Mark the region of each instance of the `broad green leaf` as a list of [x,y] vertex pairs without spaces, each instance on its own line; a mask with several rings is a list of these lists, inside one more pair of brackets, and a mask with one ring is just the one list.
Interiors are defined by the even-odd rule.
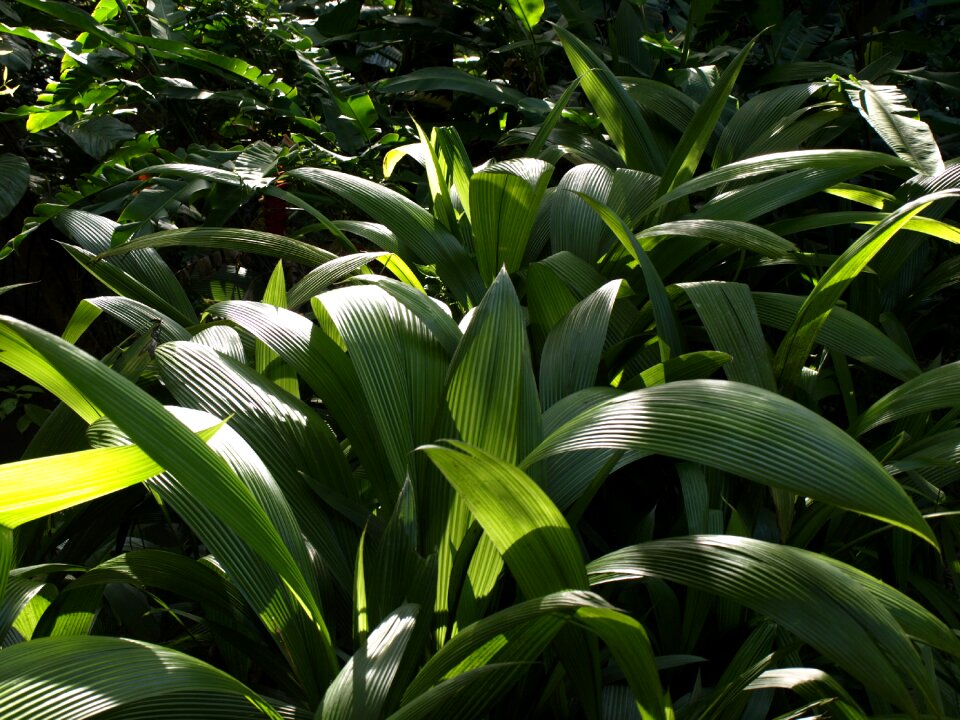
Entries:
[[111,115],[106,115],[78,121],[65,128],[65,134],[76,143],[79,148],[88,155],[97,160],[103,160],[122,142],[134,139],[137,135],[137,131],[130,125]]
[[381,501],[393,502],[407,476],[416,474],[411,464],[413,449],[430,438],[441,399],[448,360],[443,349],[419,319],[391,295],[377,286],[350,286],[329,291],[314,298],[312,304],[317,317],[328,317],[342,340],[360,383],[349,391],[362,394],[370,410],[370,419],[383,443],[392,472],[391,493]]
[[[423,449],[463,499],[507,564],[524,594],[531,598],[566,589],[584,589],[586,577],[580,548],[569,526],[557,508],[531,478],[516,467],[480,449],[461,442],[449,441],[453,448],[430,446]],[[588,717],[594,716],[599,702],[599,679],[596,672],[596,648],[581,634],[563,631],[557,639],[559,653],[567,672],[572,673]]]
[[266,717],[279,720],[279,716],[254,692],[227,674],[199,660],[179,652],[140,641],[108,637],[72,637],[68,638],[41,638],[7,648],[0,652],[0,717],[7,719],[30,717],[36,720],[81,720],[132,704],[158,702],[162,705],[168,697],[185,694],[179,709],[189,711],[193,695],[231,695],[243,697]]
[[865,80],[844,80],[843,84],[848,86],[847,94],[852,104],[894,152],[909,163],[917,172],[931,177],[940,173],[944,168],[939,148],[928,124],[920,120],[916,110],[910,106],[908,99],[900,89],[892,85],[875,85]]
[[960,362],[954,362],[925,372],[908,380],[878,400],[860,416],[850,430],[852,435],[859,436],[883,424],[912,415],[940,409],[950,409],[960,405]]
[[772,354],[764,339],[761,327],[749,288],[741,283],[709,282],[680,284],[693,304],[715,349],[728,354],[732,357],[732,361],[723,366],[728,380],[751,384],[772,391],[776,391],[776,383],[771,364]]
[[[151,489],[195,529],[259,616],[298,679],[309,702],[318,702],[326,683],[321,679],[331,664],[329,639],[322,621],[316,622],[311,617],[310,605],[317,607],[318,588],[313,565],[288,501],[268,469],[248,444],[228,425],[221,429],[210,443],[211,449],[224,459],[246,491],[255,499],[270,523],[267,530],[280,538],[300,572],[301,585],[306,587],[311,594],[305,602],[297,597],[291,586],[258,555],[235,529],[220,520],[209,503],[200,503],[176,476],[165,473],[149,480]],[[129,440],[112,422],[100,421],[89,428],[88,435],[93,445],[125,444]],[[203,427],[216,418],[205,412],[173,406],[167,409],[179,420],[190,428]]]
[[0,220],[9,215],[19,202],[28,189],[30,169],[29,165],[25,158],[11,154],[1,154],[0,159],[0,176],[4,177],[4,182],[0,188]]
[[[828,349],[859,360],[900,380],[907,380],[920,374],[920,370],[915,361],[884,333],[861,317],[839,306],[834,306],[816,335],[816,341]],[[776,293],[754,292],[753,297],[757,313],[761,323],[782,330],[787,330],[792,324],[804,301],[803,297]]]
[[408,262],[435,264],[442,279],[460,302],[466,304],[468,299],[476,303],[483,294],[483,283],[470,257],[457,240],[440,226],[430,213],[402,195],[370,181],[343,173],[316,168],[302,168],[289,172],[288,176],[315,184],[362,208],[392,231],[400,242],[400,255]]
[[739,74],[756,41],[752,39],[736,56],[711,89],[706,99],[701,103],[672,154],[663,172],[659,192],[663,196],[694,175],[709,141]]
[[739,383],[711,380],[692,380],[669,383],[624,394],[596,405],[551,434],[521,465],[526,468],[557,453],[598,448],[646,451],[701,463],[751,480],[813,498],[902,527],[937,546],[933,533],[902,488],[888,475],[868,451],[833,424],[800,405],[774,393]]
[[39,352],[15,332],[0,323],[0,362],[29,378],[55,395],[87,423],[91,423],[103,415],[91,399],[77,388],[62,375],[58,369]]
[[544,0],[507,0],[506,4],[525,25],[531,31],[537,24],[544,11],[545,7]]
[[660,347],[662,361],[666,361],[672,356],[682,352],[683,344],[673,308],[657,269],[622,219],[607,207],[586,196],[580,196],[596,211],[621,243],[640,265],[646,289],[653,307]]
[[[772,232],[751,223],[734,220],[706,219],[684,219],[665,223],[645,228],[637,233],[638,238],[648,238],[670,236],[689,237],[718,242],[753,252],[769,258],[779,258],[797,249],[795,244]],[[678,239],[670,242],[684,242]]]
[[470,180],[470,216],[478,267],[483,281],[490,284],[503,266],[512,273],[520,268],[539,207],[553,170],[552,166],[540,160],[523,158],[494,164],[473,175]]
[[781,381],[794,385],[799,379],[802,368],[819,331],[833,307],[851,281],[861,272],[896,233],[914,216],[936,201],[960,196],[960,191],[948,190],[924,196],[903,206],[866,232],[837,259],[819,280],[815,288],[806,299],[778,349],[775,360],[775,369]]
[[432,211],[434,216],[452,233],[456,234],[457,226],[457,221],[450,195],[449,178],[438,158],[439,150],[436,145],[437,134],[433,131],[429,137],[417,123],[416,127],[423,149],[422,153],[432,200]]
[[550,246],[553,252],[568,251],[593,264],[606,249],[612,239],[601,218],[596,215],[579,195],[582,193],[601,203],[608,204],[615,174],[606,167],[592,164],[582,164],[572,168],[563,175],[549,204]]
[[130,57],[136,57],[136,50],[134,45],[118,36],[118,34],[97,22],[93,18],[89,13],[71,5],[57,0],[18,0],[22,4],[40,11],[62,21],[68,26],[93,35],[121,51]]
[[531,140],[525,153],[525,157],[539,157],[550,136],[560,119],[569,102],[580,83],[580,78],[575,78],[566,88],[553,106],[545,119],[540,123],[536,133]]
[[329,489],[346,498],[356,498],[356,490],[351,473],[337,439],[321,417],[297,397],[284,392],[273,383],[246,366],[231,361],[197,343],[166,343],[157,348],[156,359],[164,383],[179,403],[187,407],[204,410],[218,417],[231,417],[230,425],[250,444],[276,479],[296,516],[300,527],[323,561],[331,567],[334,581],[342,583],[349,577],[350,565],[343,547],[344,540],[336,533],[339,523],[330,521],[317,495],[317,490]]
[[[507,608],[487,616],[464,628],[427,661],[407,688],[403,697],[404,706],[444,680],[448,680],[476,666],[470,659],[482,657],[484,664],[490,660],[491,654],[490,645],[501,637],[505,637],[545,616],[569,617],[580,607],[610,607],[604,599],[590,592],[569,590],[554,593],[516,603]],[[543,626],[542,630],[548,639],[552,638],[560,626]]]
[[417,620],[418,606],[408,604],[400,607],[375,628],[343,668],[326,692],[322,706],[314,716],[319,720],[375,720],[381,717],[384,703],[400,664]]
[[116,247],[101,252],[100,257],[109,258],[144,248],[179,247],[200,247],[235,250],[270,256],[311,266],[320,265],[335,258],[333,254],[315,246],[284,236],[242,228],[196,228],[162,231],[139,237]]
[[621,83],[604,63],[577,37],[558,25],[556,29],[575,74],[580,78],[582,87],[626,164],[628,168],[661,174],[665,166],[665,161],[659,145],[636,103],[630,97]]
[[380,252],[358,253],[335,258],[315,268],[293,285],[287,293],[285,303],[288,308],[295,309],[336,282],[365,267],[374,260],[391,254],[380,250]]
[[[740,160],[702,174],[684,182],[656,201],[653,209],[663,206],[683,197],[727,183],[774,173],[783,173],[799,170],[816,171],[845,170],[846,177],[852,177],[878,167],[896,168],[908,166],[906,162],[895,156],[871,151],[840,149],[832,150],[804,150],[775,153]],[[834,185],[840,179],[829,182],[826,186]]]
[[155,309],[131,298],[115,296],[103,296],[82,300],[67,325],[62,335],[63,339],[74,345],[102,311],[134,331],[141,333],[156,331],[160,342],[191,339],[190,333],[176,321]]
[[230,320],[270,347],[306,381],[325,405],[351,442],[353,450],[364,466],[374,488],[381,498],[393,496],[393,473],[365,396],[355,391],[361,384],[355,368],[341,348],[316,325],[304,317],[282,308],[243,301],[230,301],[214,305],[207,310],[212,314]]
[[362,275],[352,278],[355,282],[375,284],[391,295],[419,318],[429,330],[433,336],[444,348],[449,355],[453,356],[462,337],[462,333],[452,317],[449,307],[444,303],[429,296],[421,289],[416,289],[408,284],[378,275]]
[[540,437],[540,410],[535,396],[531,408],[529,395],[535,388],[521,305],[508,275],[501,271],[480,303],[451,362],[448,378],[447,401],[453,421],[461,439],[509,462],[514,462],[538,442]]
[[195,324],[196,318],[186,313],[179,307],[168,301],[168,297],[153,290],[130,273],[108,262],[98,261],[96,255],[82,248],[65,244],[62,246],[77,263],[107,287],[120,295],[131,299],[145,306],[156,308],[161,316],[171,318],[181,326]]
[[549,106],[542,99],[529,97],[510,86],[493,82],[452,67],[430,67],[416,70],[400,76],[383,81],[378,88],[379,92],[389,94],[443,90],[448,90],[475,96],[495,106],[509,105],[536,116],[542,116],[548,114]]
[[540,363],[540,387],[542,406],[546,409],[565,396],[595,384],[613,305],[622,281],[616,280],[605,285],[577,304],[565,318],[552,330],[545,343]]
[[[1,316],[0,327],[17,335],[59,371],[73,385],[79,387],[110,416],[111,420],[152,458],[174,476],[198,502],[214,513],[219,520],[239,534],[283,579],[320,630],[320,636],[328,638],[320,611],[305,579],[280,534],[254,495],[227,463],[158,402],[130,381],[111,370],[87,354],[56,337],[16,319]],[[332,676],[336,667],[331,646],[327,645],[327,672]]]
[[185,163],[166,163],[143,168],[138,170],[136,174],[141,175],[195,179],[200,178],[227,185],[240,186],[244,183],[240,176],[235,172],[214,166]]
[[[64,246],[87,270],[103,281],[122,282],[121,287],[146,296],[151,300],[145,304],[162,308],[173,308],[164,312],[182,324],[189,325],[196,322],[196,315],[186,293],[167,264],[154,249],[139,249],[122,257],[113,258],[104,264],[95,257],[111,248],[112,239],[119,227],[114,221],[88,212],[67,209],[57,215],[55,222],[65,232],[82,248],[82,252],[69,246]],[[115,268],[124,275],[106,271]]]
[[629,615],[610,608],[583,607],[576,610],[576,619],[589,630],[601,638],[608,647],[620,670],[625,677],[634,695],[637,710],[643,720],[664,720],[667,716],[652,648],[643,626]]
[[594,584],[653,576],[680,583],[733,600],[771,618],[823,653],[868,687],[913,715],[917,710],[904,682],[905,677],[929,701],[937,694],[921,667],[920,658],[903,629],[888,609],[845,572],[816,553],[743,537],[706,535],[660,540],[624,548],[591,562],[588,570]]
[[755,144],[772,135],[784,132],[785,127],[784,123],[808,101],[811,96],[824,87],[824,83],[807,83],[778,88],[757,94],[744,102],[723,129],[712,158],[712,168],[715,169],[739,159],[763,153],[751,152]]
[[[160,473],[163,469],[140,448],[132,445],[127,447],[102,448],[26,460],[0,465],[0,524],[12,528],[138,483]],[[206,432],[198,433],[206,441],[221,427],[216,425]]]
[[[255,348],[255,366],[258,372],[275,382],[280,387],[295,397],[299,397],[299,385],[296,373],[271,350],[260,341],[256,341]],[[271,275],[263,295],[262,302],[280,307],[286,307],[287,297],[283,264],[280,259]]]
[[484,451],[461,442],[450,441],[452,449],[429,445],[424,451],[464,499],[505,560],[526,595],[532,598],[565,589],[582,589],[586,587],[581,551],[566,521],[542,490],[522,471]]

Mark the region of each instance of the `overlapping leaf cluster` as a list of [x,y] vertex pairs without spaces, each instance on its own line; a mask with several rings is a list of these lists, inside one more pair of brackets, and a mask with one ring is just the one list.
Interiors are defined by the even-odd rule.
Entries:
[[[21,5],[57,19],[57,34],[4,25],[4,34],[60,49],[65,58],[60,80],[97,77],[97,60],[128,52],[132,69],[141,58],[236,74],[257,85],[251,116],[299,123],[303,131],[234,146],[139,152],[118,141],[81,185],[43,205],[10,249],[56,228],[66,254],[110,292],[82,300],[59,336],[10,315],[0,316],[0,361],[60,399],[20,460],[0,467],[0,718],[271,718],[580,717],[597,718],[954,717],[960,715],[955,481],[960,477],[960,372],[950,300],[956,298],[960,170],[898,84],[900,57],[824,56],[836,36],[814,21],[781,13],[775,28],[752,39],[717,34],[723,3],[623,5],[608,19],[590,3],[463,3],[474,27],[509,29],[506,50],[536,61],[523,91],[495,82],[494,67],[405,70],[388,23],[403,24],[402,7],[351,20],[343,38],[303,31],[276,53],[313,67],[335,114],[298,102],[291,86],[175,35],[214,3],[100,2],[91,13],[49,0],[20,0]],[[494,157],[479,156],[460,118],[433,126],[397,119],[397,97],[439,91],[451,107],[486,107],[506,131]],[[396,70],[385,82],[344,96],[328,49],[348,40]],[[35,132],[81,133],[101,116],[73,95],[14,112]],[[77,347],[103,315],[130,334],[101,359]],[[300,5],[246,4],[278,22],[273,38],[307,24]],[[217,273],[184,275],[185,248],[232,254]],[[347,124],[358,146],[325,148],[323,135]],[[16,186],[27,162],[11,154],[0,159]],[[613,51],[596,40],[600,18],[612,27]],[[148,38],[117,25],[139,19],[155,30]],[[20,200],[16,187],[0,194],[0,214]],[[420,5],[410,24],[435,28]],[[464,52],[491,38],[452,40]],[[561,79],[548,98],[530,93]]]

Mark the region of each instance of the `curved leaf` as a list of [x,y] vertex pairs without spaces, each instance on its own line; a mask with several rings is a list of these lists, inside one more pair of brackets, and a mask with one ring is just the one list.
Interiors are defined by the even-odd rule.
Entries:
[[917,651],[888,609],[843,571],[813,552],[742,537],[705,535],[665,539],[624,548],[593,561],[588,568],[593,584],[654,576],[681,583],[722,596],[768,616],[822,652],[865,685],[913,715],[915,704],[904,682],[904,677],[931,702],[937,693],[926,674]]
[[711,380],[692,380],[675,382],[631,392],[595,405],[551,434],[521,465],[526,468],[557,453],[598,448],[646,451],[698,462],[774,487],[778,487],[888,522],[913,532],[936,547],[935,536],[903,489],[888,475],[868,451],[829,421],[780,395],[740,383]]
[[883,424],[911,415],[935,410],[960,406],[960,362],[955,362],[928,371],[910,379],[877,401],[860,416],[850,430],[852,435],[859,436]]
[[[7,720],[29,717],[35,720],[82,720],[128,704],[163,700],[170,694],[185,693],[231,695],[243,697],[265,716],[279,720],[279,716],[254,692],[227,674],[197,659],[176,651],[139,641],[105,637],[82,637],[41,638],[0,650],[0,718]],[[187,695],[184,709],[189,711],[191,698]]]
[[892,85],[875,85],[865,80],[844,80],[844,84],[851,87],[846,92],[853,105],[894,152],[909,163],[919,173],[929,176],[937,175],[944,167],[939,148],[929,126],[919,118],[916,110],[909,105],[909,100],[900,89]]

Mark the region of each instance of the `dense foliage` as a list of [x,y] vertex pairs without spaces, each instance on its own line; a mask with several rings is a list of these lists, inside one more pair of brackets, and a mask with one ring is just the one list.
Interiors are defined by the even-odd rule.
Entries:
[[710,718],[943,718],[960,716],[960,508],[960,330],[957,322],[960,173],[956,133],[958,10],[938,2],[805,3],[638,0],[313,2],[309,0],[0,0],[0,218],[5,218],[0,282],[0,421],[10,462],[0,465],[0,718],[12,718]]

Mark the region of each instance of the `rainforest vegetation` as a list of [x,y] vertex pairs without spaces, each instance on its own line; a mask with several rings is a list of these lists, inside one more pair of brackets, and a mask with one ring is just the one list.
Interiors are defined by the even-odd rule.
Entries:
[[459,0],[0,0],[0,577],[0,720],[552,718],[688,720],[960,718],[960,461],[960,248],[960,7],[944,0]]

